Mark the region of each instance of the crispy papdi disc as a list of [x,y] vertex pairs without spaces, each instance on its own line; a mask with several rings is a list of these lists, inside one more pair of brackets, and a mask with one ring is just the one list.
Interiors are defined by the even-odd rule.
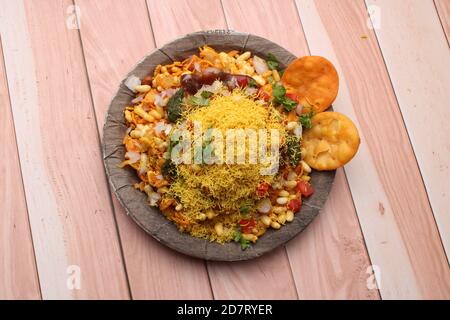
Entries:
[[317,170],[333,170],[343,166],[353,158],[357,151],[360,143],[360,138],[356,126],[349,118],[338,112],[323,112],[313,116],[312,121],[312,128],[306,131],[303,135],[302,145],[305,150],[304,155],[304,161],[311,167]]
[[[312,105],[314,113],[321,112],[325,110],[332,104],[336,97],[338,92],[339,82],[337,71],[331,62],[324,58],[319,56],[306,56],[294,60],[286,69],[282,77],[282,81],[284,85],[294,88],[299,96],[300,102],[304,105]],[[304,112],[308,112],[306,107]]]

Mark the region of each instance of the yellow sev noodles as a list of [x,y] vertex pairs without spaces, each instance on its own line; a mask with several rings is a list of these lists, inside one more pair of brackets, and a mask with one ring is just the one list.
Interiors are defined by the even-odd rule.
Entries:
[[[178,175],[176,180],[172,183],[169,190],[172,195],[178,198],[183,206],[183,214],[191,223],[192,227],[190,231],[192,235],[222,242],[232,239],[236,225],[240,219],[241,209],[243,205],[252,210],[251,204],[256,200],[256,188],[262,182],[271,183],[275,177],[271,175],[262,175],[261,170],[265,165],[259,161],[255,164],[248,164],[248,141],[245,150],[246,164],[225,164],[213,164],[209,165],[181,164],[177,166]],[[263,106],[257,103],[253,97],[249,97],[237,90],[228,96],[219,95],[212,98],[208,106],[191,110],[185,114],[186,123],[201,122],[203,133],[209,128],[220,130],[225,140],[226,129],[266,129],[269,133],[271,128],[279,130],[281,140],[284,135],[284,128],[281,117],[272,106]],[[221,236],[217,236],[213,227],[216,222],[222,222],[225,230]],[[215,218],[207,220],[201,218],[214,211]],[[270,134],[268,134],[268,145],[270,145]],[[225,149],[223,155],[225,160]]]

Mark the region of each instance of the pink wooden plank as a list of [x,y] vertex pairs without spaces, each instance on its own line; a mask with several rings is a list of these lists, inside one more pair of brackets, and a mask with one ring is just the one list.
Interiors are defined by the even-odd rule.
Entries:
[[263,299],[298,299],[294,281],[285,248],[282,247],[259,258],[247,261],[230,263],[218,262],[208,262],[208,269],[210,274],[213,291],[216,299],[250,299],[254,300]]
[[441,21],[442,27],[445,33],[448,42],[449,40],[450,42],[450,1],[446,0],[434,0],[436,8],[438,12]]
[[1,1],[0,19],[4,48],[5,62],[11,96],[11,102],[27,202],[43,299],[102,298],[123,299],[129,296],[117,234],[101,159],[98,137],[90,97],[78,32],[67,28],[67,12],[72,5],[72,1]]
[[[154,48],[152,34],[145,1],[134,1],[132,5],[128,6],[121,0],[104,0],[98,1],[78,0],[74,2],[79,6],[82,16],[80,30],[96,115],[101,130],[109,103],[123,77],[142,57]],[[174,252],[161,245],[142,230],[126,214],[114,197],[114,206],[118,223],[132,295],[134,299],[208,299],[212,297],[207,272],[204,263],[200,260],[192,259]]]
[[2,147],[0,151],[0,171],[2,178],[0,182],[0,221],[0,250],[1,254],[0,265],[0,299],[40,299],[40,291],[35,259],[29,225],[25,196],[23,189],[19,160],[11,111],[5,69],[4,70],[2,45],[0,41],[0,111],[2,115],[0,119],[0,143]]
[[[368,290],[364,273],[370,263],[363,241],[352,201],[344,175],[340,172],[336,177],[336,181],[327,204],[317,219],[303,234],[287,245],[288,254],[298,292],[299,297],[305,299],[326,298],[331,299],[335,298],[378,299],[378,290]],[[260,35],[278,43],[299,56],[308,54],[308,49],[294,4],[291,0],[273,1],[247,1],[225,0],[223,3],[229,27],[233,29],[241,30]]]
[[335,182],[327,202],[321,213],[304,232],[290,243],[288,245],[289,256],[300,297],[304,299],[379,299],[379,294],[376,288],[367,286],[369,279],[369,284],[373,284],[369,278],[371,274],[368,270],[370,263],[358,222],[347,182],[343,169],[338,169]]
[[147,0],[148,8],[153,28],[155,40],[158,47],[179,36],[195,31],[217,29],[224,29],[226,26],[225,18],[222,11],[220,0],[212,0],[208,1],[196,0]]
[[362,142],[358,154],[345,170],[372,263],[379,267],[381,284],[380,292],[382,297],[387,299],[404,298],[433,298],[448,299],[450,295],[450,271],[420,173],[390,81],[374,32],[366,26],[368,15],[364,1],[318,1],[298,0],[297,5],[308,43],[313,54],[320,54],[329,57],[335,64],[340,75],[340,94],[334,105],[335,109],[349,115],[356,123],[360,131]]
[[[375,30],[405,124],[422,176],[433,212],[447,256],[450,257],[450,217],[448,207],[450,200],[450,193],[442,191],[450,189],[450,150],[449,146],[450,128],[450,115],[448,111],[450,72],[450,51],[435,7],[431,1],[411,0],[407,3],[387,1],[376,1],[368,0],[367,4],[371,6],[377,6],[383,14],[383,20],[380,27]],[[431,111],[426,114],[417,111],[430,109],[430,101],[433,101]]]
[[[282,298],[291,299],[297,297],[285,251],[281,248],[270,255],[250,262],[238,263],[208,263],[209,274],[215,299],[246,298]],[[220,1],[216,0],[212,1],[176,1],[172,0],[168,1],[148,0],[148,6],[157,46],[160,46],[178,36],[194,31],[212,29],[226,29],[226,24]],[[237,281],[236,274],[242,275]]]

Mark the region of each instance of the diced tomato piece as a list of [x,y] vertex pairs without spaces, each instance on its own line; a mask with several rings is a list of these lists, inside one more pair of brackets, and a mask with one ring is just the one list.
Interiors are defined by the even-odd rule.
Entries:
[[260,197],[264,197],[269,189],[270,185],[267,183],[262,183],[258,185],[257,190],[257,195]]
[[271,95],[264,90],[262,86],[261,88],[258,89],[257,96],[267,102],[269,102],[271,99]]
[[242,88],[247,86],[249,82],[249,80],[250,78],[246,76],[235,76],[237,83],[238,86]]
[[252,218],[250,219],[242,219],[240,222],[240,226],[242,234],[243,233],[248,233],[246,234],[252,233],[253,230],[256,225],[256,221]]
[[302,201],[301,203],[301,198],[295,198],[297,199],[292,199],[288,202],[287,206],[289,210],[293,211],[294,213],[299,211],[301,207]]
[[297,191],[303,195],[303,196],[308,197],[313,194],[315,190],[314,189],[310,184],[302,180],[301,180],[297,182],[297,186],[296,187]]
[[292,100],[297,102],[299,101],[298,96],[295,92],[288,92],[287,91],[286,96]]

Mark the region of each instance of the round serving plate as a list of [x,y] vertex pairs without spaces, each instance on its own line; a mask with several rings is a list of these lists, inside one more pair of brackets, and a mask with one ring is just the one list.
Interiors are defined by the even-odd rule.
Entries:
[[125,78],[121,83],[118,90],[109,107],[104,127],[102,145],[104,162],[108,178],[117,197],[129,216],[143,229],[161,243],[175,250],[184,254],[208,260],[229,261],[247,260],[260,256],[284,244],[300,233],[314,218],[325,204],[335,176],[335,171],[313,171],[311,175],[312,183],[316,191],[313,195],[303,201],[301,211],[295,215],[294,221],[285,225],[279,230],[268,229],[266,233],[256,243],[246,250],[242,250],[239,244],[232,242],[223,245],[206,240],[193,237],[186,233],[181,233],[172,222],[167,220],[157,208],[149,206],[146,194],[132,187],[139,180],[134,170],[128,168],[122,169],[118,166],[124,160],[125,149],[122,142],[127,129],[123,114],[125,106],[129,104],[134,97],[134,93],[124,84],[127,78],[134,75],[141,79],[153,71],[158,64],[167,64],[177,60],[181,61],[193,54],[198,53],[198,48],[206,44],[219,51],[228,51],[232,50],[249,51],[265,59],[269,52],[275,55],[283,68],[296,58],[293,54],[276,44],[266,39],[251,34],[222,30],[213,30],[193,33],[179,38],[152,52],[142,59]]

